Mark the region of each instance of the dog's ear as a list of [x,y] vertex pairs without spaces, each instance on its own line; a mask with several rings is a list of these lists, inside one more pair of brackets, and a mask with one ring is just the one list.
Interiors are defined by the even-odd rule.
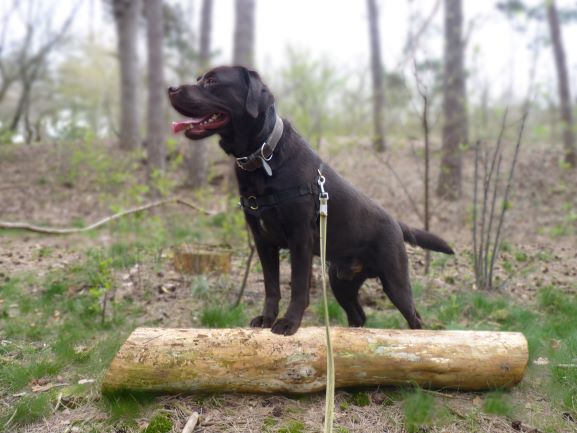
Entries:
[[246,73],[248,89],[245,105],[246,112],[254,118],[258,117],[259,112],[266,110],[271,105],[274,103],[274,97],[262,80],[256,71],[246,69]]

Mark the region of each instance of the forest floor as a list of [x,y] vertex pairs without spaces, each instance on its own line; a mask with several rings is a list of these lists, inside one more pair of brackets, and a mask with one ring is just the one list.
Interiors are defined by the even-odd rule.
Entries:
[[[170,206],[116,221],[90,233],[65,236],[40,235],[20,230],[0,230],[0,432],[180,432],[193,410],[201,415],[195,432],[264,432],[292,433],[320,431],[324,410],[324,393],[303,396],[218,394],[141,397],[101,396],[100,384],[107,366],[131,331],[138,326],[183,327],[247,326],[249,319],[260,312],[263,290],[259,263],[253,264],[241,307],[230,310],[241,284],[248,250],[242,214],[225,194],[224,175],[227,167],[214,144],[210,187],[196,194],[182,187],[182,168],[176,168],[179,158],[171,159],[171,178],[158,187],[167,194],[175,194],[219,213],[208,217],[183,207]],[[473,152],[465,153],[463,197],[455,203],[433,199],[431,228],[455,246],[455,257],[433,254],[430,275],[424,275],[424,251],[409,247],[412,280],[418,308],[428,328],[521,331],[528,339],[531,359],[522,384],[510,390],[463,392],[402,387],[387,387],[337,390],[335,432],[577,432],[577,174],[559,166],[559,155],[544,146],[525,145],[517,169],[496,267],[496,290],[484,291],[476,287],[472,261],[471,227]],[[0,146],[0,221],[20,221],[49,226],[85,226],[107,215],[142,203],[144,170],[140,160],[97,146],[44,144],[27,147]],[[363,140],[340,139],[320,150],[322,155],[348,179],[399,219],[417,227],[423,225],[397,179]],[[231,245],[233,252],[231,274],[181,275],[172,265],[172,246],[199,242]],[[422,145],[395,142],[386,156],[416,203],[422,203]],[[362,288],[361,298],[367,312],[369,327],[406,328],[405,322],[373,280]],[[318,261],[315,265],[312,298],[302,326],[322,325]],[[284,307],[289,293],[289,259],[283,256],[281,273]],[[346,325],[344,314],[331,299],[330,308],[334,325]],[[434,151],[432,167],[438,166],[439,154]],[[111,299],[103,309],[102,298]]]

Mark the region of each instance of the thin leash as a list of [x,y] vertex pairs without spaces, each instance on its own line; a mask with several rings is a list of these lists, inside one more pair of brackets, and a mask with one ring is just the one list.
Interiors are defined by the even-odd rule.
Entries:
[[326,335],[327,354],[326,383],[326,398],[324,425],[324,433],[333,433],[335,381],[335,377],[334,358],[331,339],[329,315],[328,310],[328,302],[326,278],[326,241],[329,194],[324,190],[324,185],[326,180],[319,167],[318,172],[319,176],[317,181],[320,189],[319,200],[320,204],[319,211],[320,219],[319,223],[320,231],[320,252],[322,281],[324,312],[324,316]]

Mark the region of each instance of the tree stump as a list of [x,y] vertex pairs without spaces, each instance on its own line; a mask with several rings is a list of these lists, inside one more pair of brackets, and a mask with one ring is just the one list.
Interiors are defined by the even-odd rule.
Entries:
[[224,273],[230,273],[231,267],[231,251],[221,246],[217,246],[201,244],[185,244],[174,248],[173,264],[176,270],[182,274],[195,275],[213,272]]
[[[325,387],[326,361],[325,330],[321,327],[300,328],[295,335],[287,337],[273,334],[267,329],[174,329],[138,328],[129,337],[111,364],[104,378],[102,386],[104,392],[127,390],[163,392],[242,392],[269,393],[305,393],[321,391]],[[414,384],[430,387],[470,390],[510,387],[520,382],[528,361],[527,341],[521,333],[472,331],[392,330],[336,327],[332,329],[337,387]]]

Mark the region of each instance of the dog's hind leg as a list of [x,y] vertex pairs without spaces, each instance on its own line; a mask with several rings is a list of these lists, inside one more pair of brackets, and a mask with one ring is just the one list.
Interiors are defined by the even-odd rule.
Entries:
[[358,273],[350,278],[339,278],[337,265],[331,264],[329,268],[329,279],[332,291],[340,305],[346,311],[349,327],[362,327],[366,320],[366,316],[358,299],[358,291],[367,277],[362,273]]
[[389,263],[382,268],[387,270],[379,275],[384,290],[391,301],[404,317],[407,321],[411,329],[422,329],[422,320],[414,304],[410,282],[409,278],[406,252],[401,250],[399,260],[392,260],[393,263]]

